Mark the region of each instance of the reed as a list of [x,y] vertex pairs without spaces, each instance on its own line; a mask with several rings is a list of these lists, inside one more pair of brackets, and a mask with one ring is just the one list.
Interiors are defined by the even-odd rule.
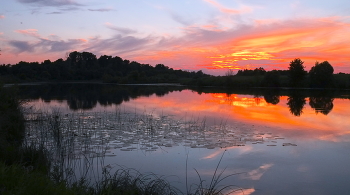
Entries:
[[[50,113],[33,110],[25,116],[27,118],[24,143],[21,148],[21,155],[24,163],[20,164],[29,175],[35,175],[40,173],[43,180],[42,187],[46,185],[57,186],[57,194],[89,194],[93,195],[106,194],[183,194],[180,190],[176,189],[167,181],[167,177],[157,175],[152,173],[142,174],[136,170],[120,166],[117,170],[109,166],[105,166],[104,159],[111,147],[110,140],[125,140],[124,145],[137,144],[143,147],[166,146],[180,142],[188,138],[192,140],[195,138],[203,142],[206,131],[206,120],[193,119],[188,122],[173,120],[166,116],[155,117],[151,114],[122,113],[119,109],[114,114],[102,113],[84,113],[62,114],[57,109]],[[196,169],[199,179],[199,184],[192,184],[190,189],[185,193],[190,194],[224,194],[235,186],[220,186],[221,181],[236,174],[223,177],[224,170],[218,173],[220,163],[223,157],[222,155],[208,188]],[[5,193],[12,193],[7,183],[0,187]],[[13,183],[21,190],[25,190],[27,187],[22,188],[18,183]],[[146,140],[143,136],[147,136],[148,143],[139,140]],[[4,171],[5,176],[11,173]],[[223,128],[221,123],[219,129]],[[186,176],[186,186],[188,181]]]
[[115,171],[114,174],[110,174],[112,171],[105,168],[103,173],[104,177],[102,181],[98,183],[97,190],[97,194],[134,194],[157,195],[167,194],[170,195],[175,195],[180,193],[180,191],[170,185],[170,183],[166,180],[167,179],[152,173],[146,174],[142,174],[139,172],[137,170],[123,167],[121,167]]
[[[226,168],[219,172],[219,167],[226,151],[225,149],[223,153],[224,154],[222,154],[210,181],[210,182],[209,186],[204,183],[207,182],[203,179],[197,169],[194,168],[195,172],[196,172],[199,179],[199,184],[192,184],[188,190],[187,179],[187,159],[186,162],[186,182],[187,194],[190,195],[219,195],[230,194],[234,192],[240,191],[244,194],[243,189],[235,185],[225,185],[223,186],[219,184],[224,180],[228,178],[243,173],[238,173],[230,174],[226,176],[223,176],[224,172],[225,172]],[[194,189],[191,188],[194,186]]]

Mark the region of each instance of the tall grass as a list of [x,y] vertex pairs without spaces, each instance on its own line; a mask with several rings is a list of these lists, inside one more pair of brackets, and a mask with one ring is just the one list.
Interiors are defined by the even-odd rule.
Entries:
[[97,189],[97,194],[130,194],[130,195],[134,194],[157,195],[167,194],[170,195],[175,195],[180,193],[180,191],[170,185],[170,184],[166,179],[161,176],[156,175],[152,173],[148,174],[142,174],[136,170],[122,167],[120,169],[116,170],[114,174],[111,174],[111,170],[105,169],[103,173],[104,176],[102,181],[98,184]]
[[19,164],[6,165],[6,164],[0,161],[0,194],[5,195],[36,195],[59,194],[76,194],[73,190],[69,189],[63,184],[55,183],[49,179],[46,175],[40,172],[31,170],[28,169]]
[[[219,161],[213,174],[211,179],[209,185],[205,185],[205,181],[201,176],[197,169],[194,169],[199,179],[199,184],[192,184],[190,188],[188,188],[187,182],[187,178],[186,180],[187,194],[194,195],[223,195],[227,193],[231,193],[235,192],[240,191],[243,193],[243,189],[238,187],[235,185],[227,185],[221,186],[220,183],[224,180],[228,178],[242,173],[237,173],[226,175],[228,176],[223,176],[224,171],[225,172],[226,168],[219,172],[219,167],[226,151],[226,149],[221,156]],[[186,178],[187,176],[187,160],[186,162]],[[192,189],[192,186],[194,186],[194,189]]]
[[[87,124],[82,114],[74,120],[56,110],[50,113],[39,112],[34,110],[26,111],[26,118],[19,102],[9,93],[5,93],[0,103],[1,117],[0,131],[4,136],[0,137],[0,194],[89,194],[93,195],[112,194],[182,194],[182,192],[171,185],[164,176],[159,176],[152,173],[143,174],[133,169],[122,167],[114,171],[113,167],[104,166],[104,156],[109,147],[105,132],[94,130],[86,126],[93,124],[97,126],[108,123],[109,119],[97,116],[93,116],[95,122]],[[152,137],[158,136],[158,130],[163,132],[160,122],[148,115],[139,116],[135,114],[127,118],[129,125],[141,121],[138,127],[145,128],[145,135]],[[202,179],[198,185],[192,185],[197,187],[192,194],[222,194],[229,186],[217,189],[218,185],[225,177],[221,178],[223,171],[217,175],[216,170],[209,188],[205,188]],[[127,126],[122,120],[120,110],[115,113],[117,124],[111,124],[110,128],[120,129],[125,128],[136,128],[136,126]],[[205,125],[205,119],[200,125],[188,124],[189,133],[193,128],[193,132],[204,131]],[[176,121],[166,127],[170,130],[176,130],[179,125]],[[2,88],[0,93],[4,94]],[[93,151],[93,155],[89,152]]]
[[23,113],[22,102],[16,98],[16,93],[15,89],[11,88],[4,88],[0,86],[0,152],[0,162],[4,163],[8,165],[17,164],[37,170],[47,173],[49,168],[49,161],[45,149],[36,146],[24,144],[25,130],[25,119]]

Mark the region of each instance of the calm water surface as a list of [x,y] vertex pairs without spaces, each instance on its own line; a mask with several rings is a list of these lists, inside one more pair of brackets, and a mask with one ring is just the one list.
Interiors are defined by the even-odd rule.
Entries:
[[[270,92],[260,94],[238,93],[203,93],[179,87],[160,87],[111,86],[97,85],[76,87],[72,84],[65,86],[20,86],[21,97],[30,101],[26,105],[46,111],[58,110],[65,114],[95,118],[117,113],[130,116],[145,116],[142,120],[134,120],[140,125],[129,128],[147,128],[145,120],[158,120],[158,127],[162,126],[162,130],[155,132],[158,140],[146,138],[149,134],[140,134],[146,137],[138,137],[138,140],[148,141],[148,146],[134,140],[127,146],[122,146],[118,138],[127,139],[126,134],[113,136],[113,127],[108,132],[109,141],[108,155],[104,158],[103,165],[112,168],[118,165],[136,169],[143,173],[150,172],[163,176],[175,186],[185,192],[186,160],[188,165],[187,175],[189,184],[199,183],[195,168],[208,185],[221,156],[224,155],[219,167],[219,171],[224,170],[223,176],[239,173],[222,181],[221,185],[235,185],[243,189],[245,194],[350,194],[350,167],[350,100],[346,93],[319,93],[312,95],[302,92]],[[167,134],[161,134],[172,128],[178,128]],[[135,137],[135,132],[129,135]],[[236,194],[244,194],[240,191]]]

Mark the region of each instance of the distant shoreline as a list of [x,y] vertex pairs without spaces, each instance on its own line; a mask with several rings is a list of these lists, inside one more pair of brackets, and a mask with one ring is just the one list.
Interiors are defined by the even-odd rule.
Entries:
[[33,82],[15,83],[6,83],[2,85],[5,87],[15,86],[18,85],[22,86],[29,85],[33,85],[52,84],[101,84],[112,85],[110,84],[125,86],[139,86],[137,85],[146,86],[181,86],[186,87],[186,85],[183,85],[179,83],[149,83],[129,84],[111,83],[106,83],[102,81],[46,81],[44,82],[40,81],[38,82]]
[[47,81],[43,82],[43,81],[34,82],[12,83],[5,83],[4,82],[3,87],[9,87],[18,85],[19,86],[31,86],[47,84],[96,84],[109,85],[130,86],[165,86],[186,87],[190,89],[216,88],[220,88],[230,90],[248,89],[255,90],[253,89],[260,90],[309,90],[313,91],[326,90],[333,90],[350,91],[350,89],[348,88],[322,88],[300,87],[282,87],[284,86],[278,87],[257,87],[259,86],[253,87],[255,86],[249,87],[241,87],[243,88],[235,87],[231,88],[224,86],[203,86],[189,85],[178,83],[135,83],[131,84],[117,83],[108,83],[101,81],[82,81],[76,80],[78,81]]

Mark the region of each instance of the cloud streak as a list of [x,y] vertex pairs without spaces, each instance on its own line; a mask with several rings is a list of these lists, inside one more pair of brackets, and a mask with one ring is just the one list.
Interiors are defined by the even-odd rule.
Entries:
[[261,24],[241,25],[231,29],[207,28],[196,26],[190,26],[183,29],[184,35],[177,38],[165,38],[145,55],[139,59],[145,60],[149,59],[166,60],[170,55],[173,59],[187,59],[191,58],[191,61],[197,61],[197,65],[204,68],[220,68],[239,69],[244,68],[249,64],[254,64],[258,67],[265,63],[270,65],[266,69],[280,69],[288,64],[294,58],[299,57],[313,63],[317,60],[341,61],[345,62],[350,60],[350,56],[344,54],[350,53],[350,40],[344,38],[344,34],[350,33],[350,28],[348,23],[332,18],[310,19],[302,19],[279,21],[275,21],[271,23]]
[[84,39],[69,39],[65,41],[60,39],[58,36],[52,35],[48,38],[43,37],[39,34],[37,29],[26,29],[24,30],[16,30],[15,32],[20,34],[34,38],[34,40],[30,41],[24,41],[12,40],[8,41],[9,45],[13,47],[14,47],[14,52],[18,54],[25,52],[30,53],[49,53],[62,52],[66,52],[70,50],[75,50],[73,49],[81,47],[88,41]]
[[249,24],[245,23],[237,24],[230,28],[224,27],[211,23],[200,25],[188,25],[182,28],[182,34],[177,36],[163,35],[141,35],[137,30],[113,25],[105,22],[106,27],[115,32],[113,36],[107,38],[96,36],[88,38],[84,41],[80,39],[57,39],[45,38],[39,35],[36,29],[15,30],[15,32],[35,39],[34,41],[21,42],[16,40],[9,41],[10,46],[14,48],[16,52],[67,52],[71,50],[81,50],[93,52],[97,55],[116,55],[143,63],[157,64],[162,63],[175,68],[184,69],[214,69],[221,70],[263,67],[268,70],[277,69],[285,69],[291,60],[298,57],[312,65],[316,61],[329,60],[338,72],[350,59],[350,46],[350,41],[343,36],[350,33],[350,24],[341,18],[309,18],[289,20],[277,20],[253,21]]
[[218,9],[223,13],[230,14],[240,14],[252,12],[252,8],[251,8],[247,6],[245,6],[240,9],[233,9],[227,8],[217,2],[218,1],[212,0],[202,0],[208,3]]
[[30,36],[38,38],[41,36],[38,34],[38,30],[36,29],[26,29],[24,30],[15,30],[15,32],[21,34]]
[[57,7],[64,6],[80,6],[83,4],[80,4],[73,0],[16,0],[19,2],[25,4],[33,5],[44,6],[52,6],[54,7],[59,6]]
[[31,53],[49,53],[62,52],[66,52],[82,46],[86,41],[82,39],[70,39],[66,41],[61,40],[57,41],[52,40],[40,39],[41,40],[31,42],[29,41],[21,41],[13,40],[9,41],[9,44],[15,48],[15,53],[19,54],[24,52]]
[[16,49],[15,52],[17,53],[28,52],[32,52],[34,51],[34,47],[30,43],[26,41],[21,41],[13,40],[8,43]]
[[[11,40],[7,43],[12,47],[14,52],[18,54],[26,52],[34,54],[47,53],[45,54],[54,53],[61,52],[61,53],[70,51],[74,50],[83,51],[87,51],[95,53],[96,55],[111,54],[111,50],[113,55],[139,55],[148,48],[149,45],[154,43],[155,39],[150,36],[140,38],[135,36],[130,36],[124,33],[129,33],[136,32],[129,29],[119,28],[113,26],[113,30],[119,31],[117,35],[107,39],[102,39],[98,37],[94,37],[87,39],[73,39],[63,40],[57,36],[52,35],[48,38],[40,35],[36,29],[15,30],[15,32],[34,39],[30,41],[25,41]],[[118,34],[122,31],[124,34]]]
[[96,12],[106,12],[115,11],[113,9],[109,8],[102,8],[98,9],[88,9],[89,11]]
[[46,13],[49,14],[63,14],[63,12],[49,12],[51,13]]
[[135,36],[125,35],[118,34],[108,39],[102,39],[98,37],[93,38],[89,40],[88,46],[84,49],[93,52],[97,54],[108,54],[113,53],[114,55],[133,56],[137,56],[142,54],[142,52],[146,51],[149,47],[155,41],[153,37],[149,36],[143,37],[140,38]]
[[112,24],[107,22],[106,24],[105,22],[105,26],[110,29],[122,34],[132,34],[137,33],[137,31],[129,28],[118,27]]

